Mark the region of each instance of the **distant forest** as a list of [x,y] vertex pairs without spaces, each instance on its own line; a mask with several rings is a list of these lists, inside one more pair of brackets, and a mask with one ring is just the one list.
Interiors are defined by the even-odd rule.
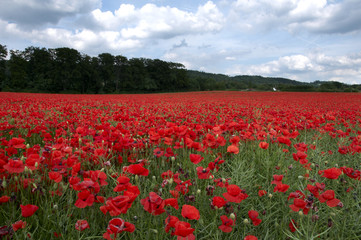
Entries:
[[70,48],[61,48],[49,49],[30,46],[23,51],[13,50],[8,51],[6,46],[0,44],[0,91],[60,93],[142,93],[188,91],[229,90],[264,91],[304,91],[357,92],[361,91],[361,85],[350,85],[338,82],[327,82],[317,81],[310,83],[300,82],[284,78],[274,78],[258,76],[250,76],[244,75],[231,77],[223,74],[214,74],[190,70],[180,63],[168,62],[157,59],[137,58],[129,58],[119,55],[115,56],[109,53],[102,53],[96,57],[92,57]]

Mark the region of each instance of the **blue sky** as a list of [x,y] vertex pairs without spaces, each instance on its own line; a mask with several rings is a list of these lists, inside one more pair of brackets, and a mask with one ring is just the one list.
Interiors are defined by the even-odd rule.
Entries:
[[317,80],[327,80],[361,84],[361,0],[226,0],[200,1],[152,0],[148,1],[132,0],[86,0],[0,0],[0,44],[6,45],[8,49],[22,50],[29,46],[36,46],[49,48],[64,47],[74,48],[83,53],[93,56],[106,52],[131,58],[136,57],[155,58],[184,64],[189,69],[232,75],[255,75],[284,77],[306,82]]

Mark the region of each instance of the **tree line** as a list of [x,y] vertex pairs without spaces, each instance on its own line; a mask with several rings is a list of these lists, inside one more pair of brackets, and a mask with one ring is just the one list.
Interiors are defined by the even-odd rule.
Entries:
[[109,53],[103,53],[93,57],[81,53],[74,49],[64,47],[52,49],[41,48],[32,46],[27,48],[23,51],[17,50],[10,50],[8,59],[7,60],[8,52],[6,46],[0,44],[0,87],[2,91],[20,91],[39,92],[62,93],[110,93],[133,92],[147,92],[178,91],[186,90],[190,88],[189,81],[185,67],[181,63],[168,62],[157,59],[137,58],[128,59],[127,57],[119,55],[115,56]]
[[139,93],[187,91],[231,90],[282,91],[361,91],[361,85],[352,85],[336,82],[328,82],[316,81],[312,83],[308,83],[282,78],[243,75],[231,77],[223,74],[215,74],[185,69],[185,66],[179,63],[168,62],[157,59],[137,58],[128,58],[119,54],[115,56],[109,53],[102,53],[94,57],[81,53],[74,49],[65,47],[50,49],[31,46],[22,51],[18,50],[7,50],[6,46],[0,44],[0,91],[33,92],[64,93]]

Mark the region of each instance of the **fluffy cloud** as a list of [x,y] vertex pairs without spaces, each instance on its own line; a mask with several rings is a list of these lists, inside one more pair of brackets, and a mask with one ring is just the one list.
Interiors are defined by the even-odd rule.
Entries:
[[163,39],[172,38],[179,35],[193,34],[197,34],[209,32],[216,32],[221,30],[224,22],[223,14],[219,11],[217,7],[213,2],[209,1],[206,4],[199,6],[197,12],[194,13],[180,10],[174,7],[164,6],[159,7],[153,4],[147,4],[136,10],[135,5],[127,4],[120,5],[120,8],[113,13],[109,11],[103,12],[99,9],[93,11],[92,14],[93,20],[97,25],[109,30],[115,31],[119,31],[124,39],[148,39],[152,38]]
[[36,26],[40,26],[45,25],[49,23],[54,24],[58,23],[62,18],[66,17],[75,16],[76,14],[89,12],[94,9],[101,6],[101,1],[99,0],[76,1],[72,0],[0,0],[0,18],[5,21],[16,23],[21,27]]
[[306,31],[316,33],[347,33],[361,30],[361,15],[359,14],[361,10],[361,1],[355,0],[336,1],[318,0],[275,0],[271,1],[263,0],[255,0],[251,1],[245,0],[238,0],[232,3],[233,9],[231,12],[231,18],[241,21],[239,25],[242,29],[249,30],[270,30],[276,28],[284,29],[292,32]]
[[361,51],[360,53],[342,56],[328,56],[322,53],[315,53],[304,55],[296,55],[284,56],[277,59],[263,64],[248,66],[238,66],[228,71],[228,74],[235,75],[239,74],[244,75],[250,75],[281,76],[301,81],[328,80],[339,81],[349,83],[360,83],[361,79]]

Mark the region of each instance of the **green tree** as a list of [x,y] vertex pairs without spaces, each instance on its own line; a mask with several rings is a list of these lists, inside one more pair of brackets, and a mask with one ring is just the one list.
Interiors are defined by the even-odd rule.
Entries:
[[21,91],[27,88],[28,76],[26,71],[28,63],[25,58],[25,54],[23,51],[15,50],[10,50],[10,54],[9,67],[10,75],[8,84],[9,85],[7,86],[16,91]]
[[37,91],[51,91],[51,85],[50,87],[51,82],[53,67],[53,60],[50,52],[45,48],[31,47],[25,48],[25,57],[28,63],[27,73],[29,77],[28,87]]
[[6,58],[8,53],[7,50],[6,46],[0,44],[0,91],[2,90],[2,86],[5,81],[6,75]]
[[99,62],[99,69],[100,77],[102,81],[103,89],[103,91],[108,93],[113,92],[116,90],[115,77],[115,57],[109,53],[103,53],[99,55],[98,54]]

